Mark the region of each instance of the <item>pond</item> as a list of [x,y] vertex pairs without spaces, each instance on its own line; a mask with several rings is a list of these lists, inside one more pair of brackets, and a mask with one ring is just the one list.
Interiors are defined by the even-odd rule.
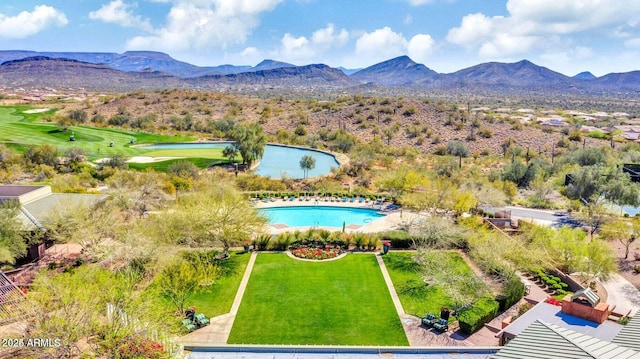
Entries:
[[[333,155],[316,150],[278,145],[266,145],[263,156],[257,169],[256,173],[262,176],[273,178],[280,178],[284,177],[297,179],[304,178],[304,173],[299,164],[303,156],[308,155],[312,156],[316,160],[315,168],[309,171],[308,177],[313,177],[325,175],[330,173],[332,167],[338,167],[339,163]],[[157,144],[140,147],[146,149],[192,149],[194,150],[206,148],[225,148],[231,143],[227,142],[212,142],[210,143],[183,143]]]

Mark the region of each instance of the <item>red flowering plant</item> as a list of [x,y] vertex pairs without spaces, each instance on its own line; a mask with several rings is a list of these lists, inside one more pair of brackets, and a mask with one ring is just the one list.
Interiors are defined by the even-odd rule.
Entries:
[[123,343],[118,350],[119,358],[126,359],[160,359],[164,357],[166,353],[162,344],[139,335],[131,335],[124,338]]
[[546,301],[547,303],[558,306],[562,306],[562,302],[552,297],[549,297]]
[[295,256],[299,258],[317,260],[322,260],[334,258],[340,255],[342,251],[338,248],[313,248],[301,247],[292,250],[291,253]]

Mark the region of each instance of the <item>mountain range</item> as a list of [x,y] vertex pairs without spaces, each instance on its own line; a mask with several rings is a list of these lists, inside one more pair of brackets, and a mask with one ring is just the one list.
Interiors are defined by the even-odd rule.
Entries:
[[288,63],[271,60],[265,60],[255,66],[224,65],[211,67],[203,67],[176,60],[164,53],[147,51],[130,51],[122,54],[91,52],[44,52],[9,50],[0,52],[0,84],[10,88],[28,87],[79,88],[104,91],[124,91],[142,89],[182,88],[217,89],[239,88],[260,89],[270,88],[283,89],[337,89],[362,88],[363,84],[372,86],[379,85],[392,88],[419,89],[426,91],[465,91],[482,90],[507,94],[513,92],[565,92],[579,94],[596,94],[603,93],[636,94],[640,89],[640,71],[608,74],[597,78],[589,72],[581,72],[573,78],[525,60],[513,63],[492,62],[480,64],[448,74],[441,74],[404,56],[391,59],[360,70],[339,68],[334,68],[321,64],[298,66]]

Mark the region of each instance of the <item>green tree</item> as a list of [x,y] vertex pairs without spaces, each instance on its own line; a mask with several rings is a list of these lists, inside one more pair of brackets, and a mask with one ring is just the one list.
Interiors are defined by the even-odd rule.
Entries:
[[238,246],[262,231],[267,219],[255,210],[246,199],[244,195],[236,191],[233,187],[226,183],[218,181],[215,187],[204,187],[196,194],[188,194],[179,198],[175,208],[164,213],[160,227],[161,235],[173,242],[197,246],[208,245],[206,246],[221,245],[225,253],[233,246]]
[[238,149],[234,146],[228,146],[224,148],[222,153],[225,158],[227,158],[229,163],[231,163],[237,155],[238,153]]
[[196,293],[199,288],[201,278],[195,267],[184,260],[180,260],[172,263],[164,268],[156,280],[163,296],[169,300],[176,308],[179,313],[185,313],[185,302]]
[[69,119],[75,124],[84,123],[87,121],[88,117],[87,112],[81,109],[75,109],[77,110],[72,110],[69,115]]
[[624,259],[628,259],[630,245],[635,242],[640,234],[640,221],[637,217],[628,221],[623,219],[616,219],[604,225],[600,231],[600,235],[603,239],[610,240],[618,240],[625,248],[625,252]]
[[23,230],[21,222],[19,221],[17,217],[20,211],[19,205],[8,201],[0,205],[0,264],[11,264],[15,263],[15,260],[25,255],[27,248],[27,242],[23,235]]
[[449,141],[446,146],[446,151],[449,155],[459,157],[459,168],[461,168],[462,162],[462,158],[469,157],[470,152],[467,146],[461,141]]
[[316,163],[315,158],[310,155],[304,155],[301,159],[299,164],[301,169],[304,171],[304,177],[307,178],[308,176],[308,172],[313,169],[315,168]]
[[266,137],[261,126],[255,122],[250,124],[238,125],[232,135],[232,139],[235,141],[234,145],[242,158],[243,164],[247,164],[250,168],[254,161],[259,160],[263,156],[266,143]]
[[168,166],[167,172],[179,177],[187,179],[196,179],[199,174],[199,168],[194,164],[188,160],[180,160],[173,163]]
[[27,161],[29,163],[33,165],[41,164],[45,164],[54,167],[57,163],[58,151],[54,146],[47,144],[36,146],[31,146],[26,148],[24,153],[24,157]]

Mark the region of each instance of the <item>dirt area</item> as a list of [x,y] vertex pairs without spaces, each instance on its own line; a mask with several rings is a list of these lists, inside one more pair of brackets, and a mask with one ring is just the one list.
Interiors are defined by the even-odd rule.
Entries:
[[633,266],[640,266],[640,245],[636,242],[632,243],[629,249],[629,254],[628,259],[624,260],[625,247],[618,241],[612,241],[614,242],[609,242],[613,249],[618,259],[619,274],[633,284],[636,288],[640,289],[640,274],[633,274]]

